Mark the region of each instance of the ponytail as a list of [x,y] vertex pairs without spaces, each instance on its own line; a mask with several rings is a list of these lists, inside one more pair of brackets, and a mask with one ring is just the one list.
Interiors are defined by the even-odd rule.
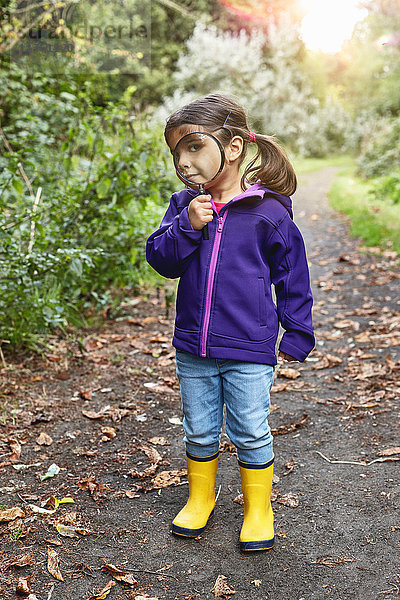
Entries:
[[256,156],[248,163],[243,174],[241,182],[242,187],[244,190],[246,181],[251,184],[262,183],[274,191],[289,196],[295,192],[297,185],[297,179],[293,168],[289,160],[284,151],[273,137],[257,134],[254,141],[257,145],[258,149]]

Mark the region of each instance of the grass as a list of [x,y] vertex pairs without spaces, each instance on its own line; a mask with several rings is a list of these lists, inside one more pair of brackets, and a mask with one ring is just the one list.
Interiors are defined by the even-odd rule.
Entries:
[[310,173],[324,168],[333,167],[350,167],[354,165],[354,158],[349,155],[339,155],[337,156],[333,156],[326,158],[313,158],[291,157],[290,158],[296,172],[299,175]]
[[371,246],[394,250],[400,257],[400,204],[395,204],[387,200],[374,198],[369,193],[377,179],[363,180],[355,175],[356,167],[355,158],[349,155],[342,155],[320,159],[295,157],[292,162],[296,172],[299,176],[329,167],[341,167],[336,176],[328,195],[332,208],[349,216],[351,223],[350,234],[363,239],[366,246]]
[[354,164],[338,172],[328,196],[329,200],[333,208],[348,215],[351,221],[350,234],[362,238],[367,246],[378,246],[385,249],[389,248],[395,251],[400,257],[400,205],[392,203],[388,200],[374,198],[369,194],[374,180],[362,180],[354,175]]

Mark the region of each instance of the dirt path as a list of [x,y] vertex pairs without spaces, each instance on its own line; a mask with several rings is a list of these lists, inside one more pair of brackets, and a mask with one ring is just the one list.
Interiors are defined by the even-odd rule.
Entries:
[[[276,479],[273,492],[277,539],[274,552],[243,557],[236,546],[244,508],[233,500],[241,493],[237,461],[225,436],[217,479],[218,500],[213,523],[197,541],[174,539],[169,532],[170,521],[186,500],[186,492],[180,406],[171,339],[173,317],[166,318],[163,297],[138,298],[128,302],[104,330],[91,332],[67,354],[63,343],[55,343],[54,353],[45,361],[20,356],[1,370],[0,399],[5,407],[0,425],[0,511],[17,506],[22,512],[18,520],[0,522],[0,599],[14,599],[18,577],[26,577],[36,600],[143,599],[189,600],[215,598],[211,591],[219,574],[236,591],[235,600],[393,600],[400,598],[400,568],[398,562],[400,524],[398,520],[399,478],[398,400],[400,391],[399,270],[390,251],[378,256],[362,253],[357,240],[349,238],[347,220],[330,209],[326,197],[336,170],[328,169],[304,176],[294,199],[296,220],[305,236],[314,292],[317,348],[305,364],[295,364],[295,374],[280,369],[274,386],[271,426],[275,429]],[[31,505],[40,506],[49,498],[73,497],[74,504],[61,504],[53,514],[37,514]],[[137,581],[136,587],[120,582],[102,568],[104,561],[131,573]],[[48,551],[58,556],[63,583],[48,573]],[[39,479],[54,462],[62,470],[52,478]],[[100,593],[110,580],[115,583],[108,595]]]

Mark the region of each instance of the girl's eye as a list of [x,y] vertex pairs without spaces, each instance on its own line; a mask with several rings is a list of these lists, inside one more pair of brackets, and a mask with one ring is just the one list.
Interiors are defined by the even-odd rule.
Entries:
[[197,143],[193,143],[188,146],[189,151],[194,152],[198,151],[201,147],[201,145]]

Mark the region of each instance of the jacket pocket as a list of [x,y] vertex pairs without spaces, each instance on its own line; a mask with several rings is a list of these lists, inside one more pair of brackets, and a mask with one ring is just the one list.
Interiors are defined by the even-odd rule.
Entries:
[[258,292],[259,314],[259,322],[260,326],[267,326],[267,313],[266,306],[267,302],[265,290],[265,282],[263,277],[258,277]]

